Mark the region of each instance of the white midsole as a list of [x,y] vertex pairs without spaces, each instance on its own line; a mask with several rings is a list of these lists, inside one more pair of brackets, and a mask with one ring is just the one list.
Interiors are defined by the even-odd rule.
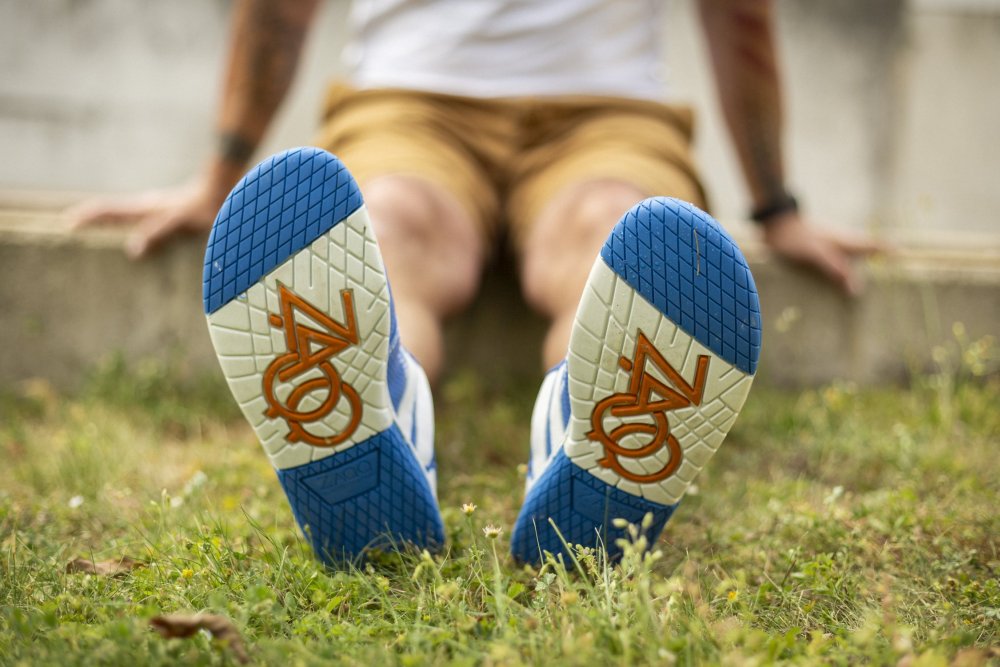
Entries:
[[[346,219],[289,258],[246,291],[207,317],[210,333],[228,384],[275,468],[286,469],[316,461],[342,451],[392,426],[394,417],[386,379],[390,329],[389,284],[364,205]],[[278,291],[279,282],[341,323],[346,319],[340,290],[351,289],[360,342],[345,349],[330,360],[343,381],[359,394],[363,408],[359,424],[346,441],[330,448],[289,441],[290,427],[282,417],[267,418],[268,406],[263,387],[265,371],[275,358],[287,352],[284,331],[269,322],[269,314],[280,314]],[[342,432],[352,417],[348,400],[340,400],[326,417],[308,425],[309,431],[324,438]],[[293,390],[293,384],[279,382],[273,394],[283,401]],[[304,397],[299,407],[303,411],[314,409],[321,403],[312,395]],[[295,378],[296,384],[322,374],[314,369]],[[306,325],[317,326],[304,318]]]
[[[749,391],[753,377],[720,358],[672,322],[598,258],[593,268],[580,304],[572,332],[567,363],[571,413],[564,451],[574,463],[608,484],[628,493],[661,504],[673,504],[679,501],[695,477],[719,446],[736,419]],[[626,392],[632,374],[619,365],[621,356],[632,358],[640,330],[689,384],[695,378],[699,355],[709,355],[706,379],[700,404],[666,412],[670,432],[677,440],[683,453],[679,467],[668,477],[654,482],[635,482],[599,462],[607,457],[604,446],[586,435],[592,431],[591,416],[599,402],[611,395]],[[621,456],[616,459],[631,477],[654,475],[665,468],[670,459],[669,450],[663,448],[643,458]],[[621,442],[626,448],[641,446],[644,435],[624,437]],[[647,372],[669,385],[668,378],[647,364]]]

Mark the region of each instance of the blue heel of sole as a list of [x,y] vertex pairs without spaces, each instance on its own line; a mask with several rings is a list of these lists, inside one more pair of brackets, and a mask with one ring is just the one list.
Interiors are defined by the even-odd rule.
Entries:
[[300,467],[277,471],[278,477],[288,497],[294,516],[319,556],[330,563],[348,560],[371,549],[397,549],[409,543],[434,550],[444,544],[444,530],[437,504],[428,486],[424,472],[397,428],[393,427],[340,453]]
[[616,541],[628,538],[626,530],[612,525],[614,519],[624,519],[631,524],[640,525],[647,513],[652,514],[652,522],[644,532],[651,544],[660,533],[677,506],[657,504],[619,490],[605,483],[572,463],[563,451],[559,451],[527,496],[511,537],[511,554],[520,562],[543,563],[545,553],[558,554],[567,552],[564,544],[603,547],[612,561],[618,560],[622,552]]

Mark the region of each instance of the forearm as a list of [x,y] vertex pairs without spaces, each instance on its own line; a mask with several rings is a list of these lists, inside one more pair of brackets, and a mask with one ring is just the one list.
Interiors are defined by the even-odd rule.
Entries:
[[290,87],[311,20],[319,0],[239,0],[234,8],[228,58],[219,109],[216,122],[217,145],[208,169],[212,176],[221,181],[234,181],[241,175]]
[[766,207],[786,196],[784,168],[782,150],[782,97],[774,34],[774,9],[772,0],[702,0],[700,4],[701,17],[708,43],[722,111],[735,147],[755,208]]

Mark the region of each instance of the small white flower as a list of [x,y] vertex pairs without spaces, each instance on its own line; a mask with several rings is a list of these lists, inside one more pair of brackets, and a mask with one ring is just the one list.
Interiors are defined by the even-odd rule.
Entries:
[[504,529],[500,526],[496,526],[492,524],[487,524],[483,529],[484,535],[489,539],[495,539],[500,536]]
[[461,507],[461,511],[466,515],[470,515],[474,513],[477,507],[474,503],[464,503]]
[[81,495],[75,495],[68,500],[68,505],[71,509],[75,509],[80,507],[84,502],[84,497]]

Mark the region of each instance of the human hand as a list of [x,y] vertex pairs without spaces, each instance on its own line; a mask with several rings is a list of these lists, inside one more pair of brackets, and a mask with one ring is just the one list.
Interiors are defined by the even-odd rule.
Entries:
[[856,296],[862,292],[863,284],[860,276],[852,260],[885,251],[884,245],[866,236],[841,232],[834,233],[811,226],[797,212],[791,211],[769,221],[763,228],[765,242],[779,256],[795,263],[817,271],[849,295]]
[[125,243],[125,252],[132,260],[147,256],[168,240],[181,234],[205,233],[209,231],[219,209],[228,193],[228,188],[212,186],[208,179],[201,179],[180,187],[115,197],[97,198],[83,202],[67,210],[64,214],[69,218],[71,230],[104,225],[120,225],[133,227]]

